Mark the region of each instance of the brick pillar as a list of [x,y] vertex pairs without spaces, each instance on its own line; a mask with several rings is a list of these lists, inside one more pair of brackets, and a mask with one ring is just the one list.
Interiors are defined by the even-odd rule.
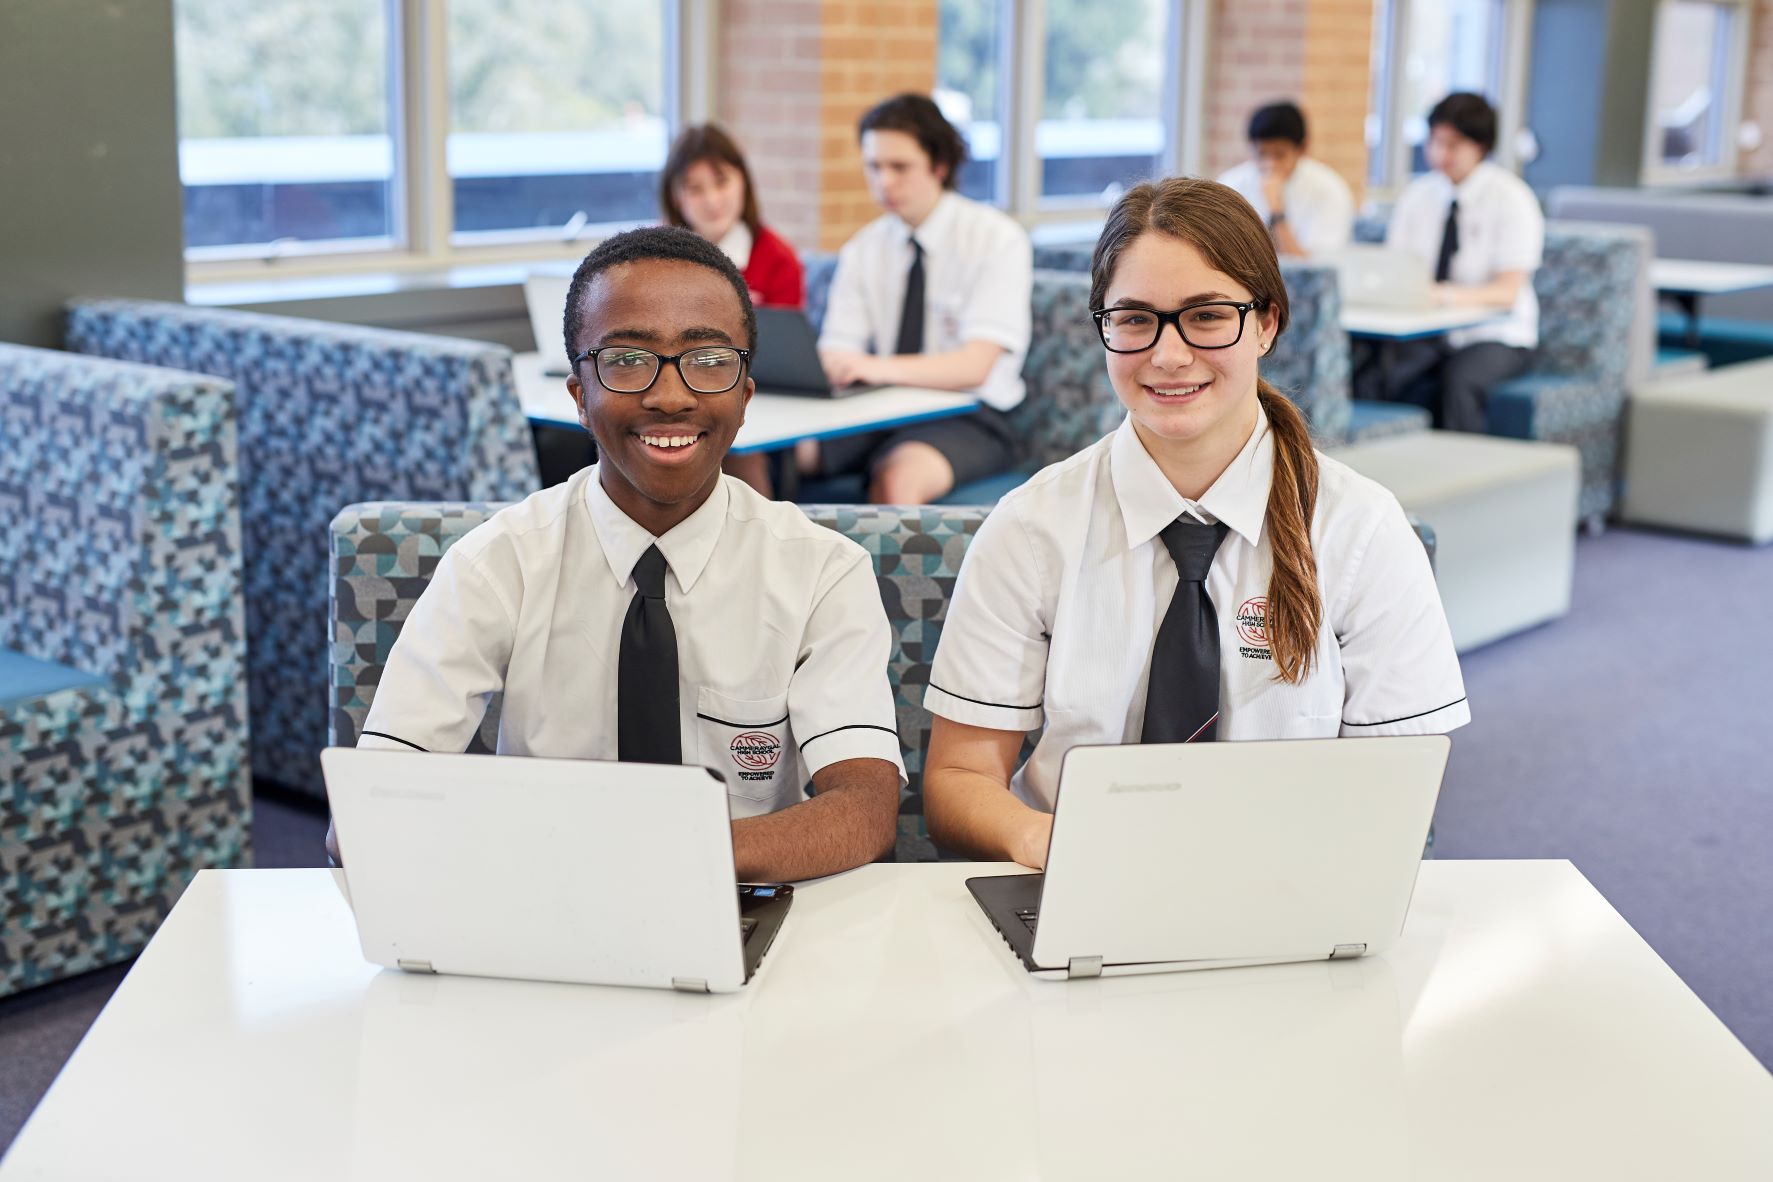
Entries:
[[1368,161],[1365,131],[1370,99],[1371,57],[1374,10],[1373,0],[1310,0],[1306,18],[1303,79],[1301,106],[1309,113],[1312,155],[1335,169],[1352,188],[1358,203],[1364,190]]
[[937,0],[824,0],[823,81],[820,120],[820,248],[834,250],[879,213],[868,193],[861,169],[856,123],[867,109],[885,97],[908,90],[928,94],[935,85],[939,14]]
[[1203,158],[1207,175],[1216,175],[1247,157],[1247,121],[1255,107],[1284,98],[1298,102],[1307,115],[1312,155],[1336,169],[1360,197],[1366,170],[1365,122],[1369,96],[1369,62],[1374,0],[1216,0],[1213,23],[1214,39],[1207,58],[1211,72]]
[[1744,120],[1759,123],[1764,142],[1754,152],[1741,152],[1738,159],[1739,170],[1746,173],[1762,174],[1773,173],[1773,0],[1761,0],[1753,6],[1751,15],[1750,46],[1747,65],[1747,81],[1743,112]]
[[747,153],[766,220],[798,250],[835,250],[858,228],[878,214],[862,178],[855,126],[862,112],[884,97],[904,91],[928,93],[934,84],[938,25],[938,0],[725,0],[721,21],[718,115]]
[[1214,177],[1248,157],[1247,127],[1251,112],[1266,103],[1289,98],[1302,104],[1315,134],[1315,113],[1302,99],[1305,52],[1305,0],[1216,0],[1212,22],[1213,42],[1207,55],[1209,73],[1203,161],[1205,176]]
[[799,251],[813,248],[818,241],[820,136],[817,115],[821,99],[822,0],[724,0],[721,12],[717,102],[718,120],[735,136],[750,165],[765,221]]

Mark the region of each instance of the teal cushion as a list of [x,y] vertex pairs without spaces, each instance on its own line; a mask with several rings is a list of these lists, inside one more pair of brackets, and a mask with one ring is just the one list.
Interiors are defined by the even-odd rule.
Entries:
[[40,697],[61,690],[105,685],[104,679],[69,666],[38,660],[10,650],[0,649],[0,706]]
[[1002,497],[1025,482],[1036,470],[1031,464],[985,477],[959,486],[937,500],[937,504],[952,506],[974,505],[993,506]]

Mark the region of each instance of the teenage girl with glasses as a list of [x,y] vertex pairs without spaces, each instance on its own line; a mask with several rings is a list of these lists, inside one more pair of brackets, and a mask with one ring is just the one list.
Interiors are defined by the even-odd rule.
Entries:
[[[1117,432],[1039,474],[997,503],[966,555],[924,701],[935,717],[924,775],[928,829],[939,846],[975,857],[1044,865],[1062,756],[1073,745],[1440,733],[1469,721],[1461,675],[1426,553],[1392,493],[1314,450],[1301,413],[1258,372],[1288,320],[1287,296],[1268,231],[1246,200],[1214,181],[1174,178],[1132,188],[1111,211],[1092,261],[1091,304],[1112,386],[1129,413]],[[1016,767],[1026,733],[1040,732],[1030,759]]]

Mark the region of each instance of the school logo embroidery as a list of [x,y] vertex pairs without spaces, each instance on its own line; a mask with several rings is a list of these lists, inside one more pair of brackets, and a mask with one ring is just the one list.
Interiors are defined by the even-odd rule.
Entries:
[[1245,601],[1238,609],[1235,618],[1239,639],[1243,642],[1239,648],[1240,655],[1249,659],[1272,660],[1266,625],[1267,598],[1259,595]]
[[746,731],[735,737],[730,745],[732,756],[740,770],[738,774],[743,781],[768,780],[782,753],[782,744],[780,739],[766,732],[756,731]]

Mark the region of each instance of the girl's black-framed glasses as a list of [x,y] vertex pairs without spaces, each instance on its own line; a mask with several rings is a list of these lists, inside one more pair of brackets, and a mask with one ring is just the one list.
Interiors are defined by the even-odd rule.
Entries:
[[1154,347],[1165,323],[1173,325],[1186,345],[1199,349],[1222,349],[1237,344],[1241,338],[1248,313],[1265,305],[1261,299],[1243,302],[1217,301],[1202,302],[1165,312],[1139,307],[1117,307],[1092,310],[1090,314],[1096,322],[1104,347],[1112,353],[1137,353]]
[[673,355],[663,355],[637,346],[615,345],[585,350],[570,359],[576,374],[581,362],[591,358],[599,383],[611,391],[621,393],[644,393],[655,383],[664,363],[673,363],[686,388],[697,394],[712,395],[731,391],[743,377],[751,350],[727,346],[702,346]]

